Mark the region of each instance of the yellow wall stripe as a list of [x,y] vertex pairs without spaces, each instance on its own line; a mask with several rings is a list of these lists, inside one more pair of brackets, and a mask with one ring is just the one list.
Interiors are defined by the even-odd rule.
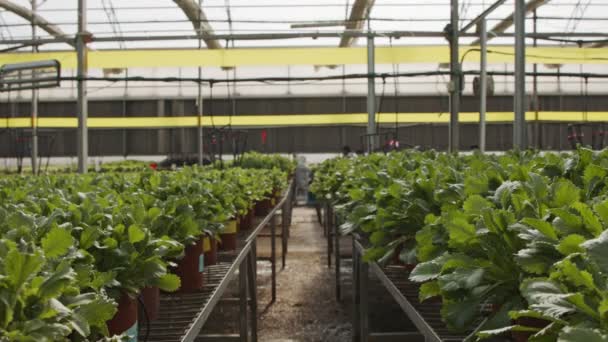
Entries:
[[[172,50],[134,50],[90,51],[88,55],[90,68],[174,67],[260,66],[366,64],[366,49],[361,47],[343,48],[322,48],[254,48],[215,50],[176,49]],[[548,47],[527,47],[527,63],[589,64],[608,64],[608,48]],[[449,50],[447,46],[401,46],[399,47],[377,47],[376,52],[376,64],[417,63],[449,63]],[[27,53],[12,53],[0,54],[0,65],[49,59],[58,59],[64,69],[76,69],[76,56],[74,52],[46,52],[37,54]],[[491,63],[513,63],[514,57],[508,54],[515,53],[512,46],[493,46],[488,49],[508,55],[490,53],[487,60]],[[464,61],[473,62],[479,61],[479,52],[470,52]],[[461,48],[461,57],[470,48]]]
[[[225,116],[203,117],[203,123],[204,127],[221,127],[230,124],[236,127],[274,127],[307,126],[356,125],[363,125],[367,123],[367,113],[352,113],[350,114],[315,114],[263,115]],[[131,128],[163,128],[196,127],[198,123],[198,116],[187,116],[185,117],[118,117],[88,118],[88,124],[90,128],[108,129]],[[608,122],[608,112],[538,112],[538,121],[549,122]],[[399,124],[424,123],[444,124],[449,122],[449,113],[398,113],[397,120]],[[47,118],[43,117],[38,119],[38,128],[77,128],[77,121],[76,117],[61,117]],[[0,128],[26,128],[31,127],[30,118],[2,118],[0,122]],[[513,121],[513,112],[489,112],[487,116],[488,123],[507,123]],[[479,119],[479,113],[460,113],[460,123],[477,123]],[[395,113],[379,113],[377,119],[379,123],[389,125],[395,123]],[[535,121],[536,112],[528,112],[525,117],[529,121]]]

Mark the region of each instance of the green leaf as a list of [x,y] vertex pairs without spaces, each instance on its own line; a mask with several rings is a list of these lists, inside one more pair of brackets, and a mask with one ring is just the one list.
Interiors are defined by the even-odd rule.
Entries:
[[599,166],[594,164],[589,164],[585,169],[583,175],[583,179],[587,192],[587,196],[590,197],[594,194],[596,188],[603,180],[606,177],[607,173],[605,169]]
[[568,259],[565,259],[555,264],[556,271],[552,272],[552,278],[556,277],[560,277],[568,281],[576,287],[585,287],[589,290],[593,291],[595,288],[593,277],[590,273],[584,270],[580,270],[573,262]]
[[157,218],[157,217],[161,215],[162,211],[160,208],[156,207],[153,207],[148,210],[147,215],[148,219],[153,220]]
[[4,265],[8,280],[15,288],[19,289],[41,269],[44,263],[44,257],[39,253],[35,252],[34,254],[24,253],[15,249],[11,249],[4,260]]
[[169,273],[162,276],[157,280],[156,285],[162,290],[168,292],[172,292],[176,291],[180,288],[181,284],[181,281],[179,277],[174,274],[169,274]]
[[582,243],[586,241],[585,237],[577,234],[571,234],[562,239],[557,246],[557,250],[565,256],[576,253],[580,253],[584,251],[584,250],[581,246]]
[[552,203],[553,207],[563,207],[568,206],[578,201],[580,197],[580,189],[570,181],[565,179],[561,179],[554,183],[553,182],[552,191],[553,192]]
[[447,323],[449,327],[457,331],[466,331],[478,316],[480,312],[479,307],[481,304],[481,298],[477,296],[472,296],[462,301],[456,301],[444,302],[441,309],[442,316]]
[[559,335],[557,342],[608,342],[608,335],[604,334],[600,330],[581,327],[565,327]]
[[72,313],[71,316],[70,322],[70,326],[83,337],[87,337],[91,334],[90,329],[89,323],[87,321],[82,315],[76,313]]
[[129,226],[128,230],[129,242],[133,244],[141,241],[145,238],[146,234],[142,228],[138,225],[133,225]]
[[420,286],[419,293],[419,298],[420,302],[422,302],[427,299],[439,296],[441,294],[441,290],[438,283],[435,281],[430,281],[425,283],[424,283]]
[[523,218],[522,222],[527,225],[537,230],[547,237],[553,240],[558,240],[557,234],[552,224],[543,220],[534,218],[528,218]]
[[411,281],[420,283],[429,281],[435,279],[440,275],[442,268],[442,264],[441,264],[434,260],[425,262],[418,264],[410,274],[409,278]]
[[538,174],[534,173],[529,173],[529,180],[526,184],[532,191],[535,197],[539,199],[543,199],[548,193],[548,186],[544,177]]
[[457,268],[439,276],[438,281],[442,291],[446,292],[462,290],[471,290],[482,283],[485,272],[483,268]]
[[44,299],[48,299],[52,298],[57,297],[63,292],[64,288],[70,284],[74,279],[75,273],[70,266],[70,262],[66,261],[61,263],[53,273],[43,281],[38,290],[40,298]]
[[608,200],[606,200],[599,203],[595,204],[593,208],[600,218],[605,225],[608,225]]
[[41,245],[44,251],[46,256],[50,258],[54,258],[62,256],[66,254],[73,245],[74,241],[70,232],[61,228],[57,227],[52,228],[41,241]]
[[85,227],[81,233],[80,238],[80,248],[86,250],[93,246],[94,242],[101,236],[101,232],[98,228],[94,227]]
[[600,269],[604,274],[608,275],[608,230],[606,230],[598,237],[594,239],[588,241],[582,244],[582,247],[586,249],[590,259],[594,261],[600,268]]
[[74,310],[78,314],[82,316],[91,326],[95,326],[100,327],[104,326],[108,320],[112,319],[117,310],[116,304],[112,300],[100,298],[97,300],[81,306]]
[[449,239],[448,243],[450,247],[459,248],[464,247],[470,244],[470,242],[476,238],[476,230],[474,225],[468,222],[465,215],[461,212],[454,211],[449,214],[445,223],[449,235]]
[[463,208],[467,214],[474,215],[481,215],[483,210],[492,206],[491,202],[479,195],[473,195],[468,198],[463,204]]
[[593,236],[598,236],[603,232],[603,228],[599,220],[595,215],[591,208],[585,204],[580,202],[577,202],[571,205],[575,210],[579,212],[583,220],[584,225],[587,230],[593,234]]

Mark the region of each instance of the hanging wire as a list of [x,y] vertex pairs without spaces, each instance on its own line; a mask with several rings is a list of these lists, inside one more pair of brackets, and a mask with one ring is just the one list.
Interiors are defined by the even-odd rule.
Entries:
[[[124,35],[121,26],[120,22],[116,14],[115,8],[111,0],[102,0],[101,2],[113,32],[116,36],[121,37]],[[120,49],[125,49],[127,44],[123,41],[118,41]]]

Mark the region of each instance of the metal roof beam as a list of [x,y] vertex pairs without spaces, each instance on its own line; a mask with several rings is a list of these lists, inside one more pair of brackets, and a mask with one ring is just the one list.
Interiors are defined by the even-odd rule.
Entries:
[[193,0],[173,0],[182,10],[186,15],[191,22],[195,30],[198,34],[202,38],[209,49],[221,49],[223,48],[221,44],[218,40],[204,37],[208,35],[213,35],[213,29],[209,23],[206,15],[202,8]]
[[[375,0],[356,0],[352,7],[350,15],[348,20],[345,26],[345,31],[360,31],[364,28],[365,20],[368,18],[372,8],[374,6]],[[356,40],[356,37],[350,36],[343,36],[340,42],[339,47],[351,47]]]
[[[8,0],[0,0],[0,7],[15,14],[32,23],[39,27],[55,38],[67,38],[68,36],[56,25],[51,23],[43,17],[39,15],[34,13],[29,9],[14,3]],[[63,41],[75,48],[75,42],[71,38]]]
[[[514,24],[514,17],[515,13],[511,13],[509,16],[498,23],[488,32],[488,40],[490,40],[496,36],[496,33],[503,33]],[[531,0],[526,3],[525,8],[525,15],[529,14],[539,7],[549,2],[551,0]],[[480,42],[478,38],[470,45],[479,45]]]
[[460,30],[460,34],[463,34],[471,28],[475,26],[482,21],[491,13],[506,1],[507,0],[497,0],[497,1],[485,10],[468,24]]

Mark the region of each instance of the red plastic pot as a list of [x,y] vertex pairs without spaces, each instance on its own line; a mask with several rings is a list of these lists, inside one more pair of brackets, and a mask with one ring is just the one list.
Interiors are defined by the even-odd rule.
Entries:
[[175,274],[181,278],[181,286],[179,290],[181,292],[194,292],[201,289],[204,284],[203,276],[204,266],[204,259],[203,238],[202,236],[195,242],[197,243],[186,246],[185,250],[185,254],[182,259],[177,261],[177,266],[174,270]]
[[123,334],[124,333],[130,337],[129,341],[137,341],[138,325],[137,327],[138,319],[138,307],[136,299],[132,298],[127,294],[123,293],[118,301],[118,310],[111,320],[106,322],[110,336]]
[[227,251],[231,251],[237,248],[237,220],[231,220],[225,223],[224,230],[220,234],[221,243],[220,244],[220,250]]
[[145,287],[142,291],[141,295],[147,316],[150,321],[153,321],[157,319],[159,315],[160,303],[160,291],[158,287],[154,286],[155,287]]
[[[551,322],[546,320],[537,318],[529,317],[521,317],[514,320],[514,324],[524,326],[542,329],[548,326]],[[534,332],[522,331],[512,331],[511,333],[513,341],[518,342],[527,342],[530,337],[535,334]]]
[[218,252],[218,245],[217,240],[213,237],[206,237],[205,239],[204,252],[204,265],[207,266],[211,266],[217,264]]

